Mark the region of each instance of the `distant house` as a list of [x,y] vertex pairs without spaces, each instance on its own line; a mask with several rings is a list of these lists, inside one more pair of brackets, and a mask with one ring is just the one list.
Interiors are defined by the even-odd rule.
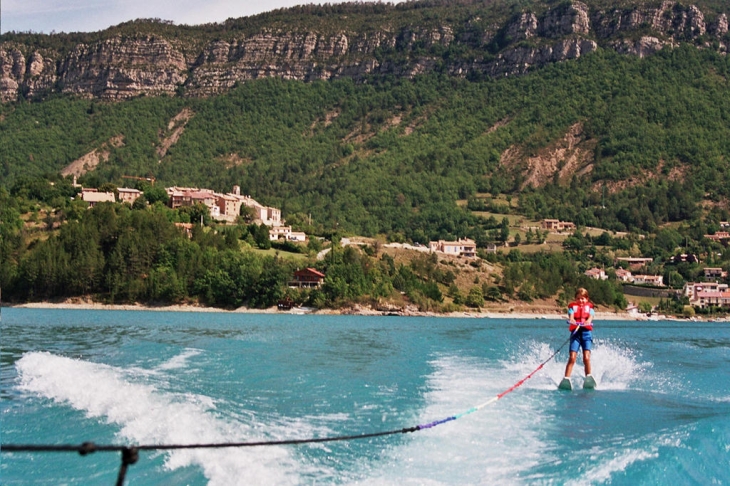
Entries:
[[713,306],[718,307],[730,307],[730,291],[725,291],[721,292],[715,291],[700,291],[695,295],[695,299],[690,301],[691,305],[702,308]]
[[576,225],[574,223],[570,222],[559,221],[558,219],[543,219],[541,223],[541,227],[546,230],[562,232],[563,231],[573,231],[576,229]]
[[436,241],[431,241],[429,244],[429,248],[431,252],[439,252],[456,256],[463,256],[471,258],[476,257],[476,245],[475,241],[468,238],[461,238],[456,241],[446,241],[442,240]]
[[97,204],[103,202],[109,202],[114,203],[116,202],[114,192],[99,192],[95,189],[83,189],[81,194],[82,200],[89,203],[89,208],[93,207]]
[[603,269],[597,268],[592,268],[590,269],[585,271],[585,275],[591,278],[600,280],[604,280],[608,279],[608,277]]
[[306,233],[302,232],[296,232],[292,231],[287,235],[286,239],[290,241],[301,242],[306,242]]
[[276,241],[280,239],[287,239],[289,234],[291,234],[291,226],[275,226],[269,229],[269,236],[271,241]]
[[633,315],[637,315],[639,314],[639,310],[638,305],[632,302],[629,302],[628,306],[626,308],[626,312]]
[[497,251],[497,247],[496,243],[487,243],[485,249],[486,253],[496,253]]
[[628,271],[621,268],[615,270],[616,277],[619,281],[626,282],[633,282],[634,279],[632,273],[629,271]]
[[[249,198],[249,200],[244,200],[243,204],[253,209],[255,222],[256,220],[268,226],[277,226],[281,225],[281,210],[277,208],[269,207],[261,205]],[[251,202],[251,205],[246,203]]]
[[118,194],[118,198],[119,202],[132,204],[144,193],[136,189],[128,188],[118,188],[117,190]]
[[682,253],[684,254],[679,254],[674,256],[670,258],[669,262],[672,263],[695,263],[700,262],[696,255],[692,254],[688,254]]
[[198,191],[190,191],[186,193],[188,199],[189,197],[190,205],[202,204],[209,208],[210,216],[215,217],[220,214],[220,209],[217,203],[217,197],[212,191],[206,190],[200,190]]
[[708,267],[704,269],[704,275],[705,279],[716,278],[725,278],[728,276],[728,272],[724,271],[722,268],[714,267]]
[[282,225],[281,213],[280,209],[262,205],[255,200],[249,195],[240,195],[240,187],[236,185],[237,186],[233,186],[233,192],[225,195],[236,199],[240,211],[241,204],[242,205],[250,208],[253,214],[254,221],[258,223],[262,223],[268,226],[278,227]]
[[643,285],[664,286],[663,280],[663,276],[659,275],[634,275],[634,284]]
[[730,239],[730,232],[726,231],[717,231],[716,233],[711,235],[710,234],[706,234],[703,236],[707,239],[723,243],[727,243]]
[[704,292],[719,292],[719,293],[728,291],[728,284],[721,284],[713,282],[708,282],[698,283],[686,282],[683,288],[682,295],[689,298],[688,299],[692,302],[696,300],[699,293]]
[[242,203],[238,197],[237,199],[234,195],[228,194],[223,194],[215,193],[217,206],[220,208],[220,218],[233,223],[238,216],[239,216]]
[[174,209],[186,206],[191,206],[201,203],[208,207],[210,215],[216,220],[231,223],[235,222],[241,211],[242,206],[250,207],[253,215],[254,222],[258,224],[262,223],[268,226],[281,226],[282,222],[280,209],[261,205],[250,196],[241,196],[239,186],[233,186],[233,192],[225,194],[217,193],[209,189],[203,189],[173,186],[166,188],[169,199],[169,206]]
[[209,189],[204,189],[180,187],[173,186],[165,189],[169,197],[169,204],[172,209],[193,206],[197,204],[204,204],[208,209],[210,216],[214,218],[219,218],[221,212],[218,203],[218,195]]
[[720,229],[725,230],[730,230],[730,222],[726,221],[722,221],[718,224],[720,225]]
[[294,273],[293,279],[289,283],[289,287],[304,288],[319,288],[324,284],[325,275],[312,267],[298,270]]
[[631,257],[618,257],[615,261],[616,264],[623,262],[627,262],[629,265],[629,267],[635,269],[653,263],[653,258]]
[[270,241],[277,241],[283,239],[289,241],[302,242],[306,242],[306,233],[302,232],[296,232],[292,231],[291,226],[274,226],[269,229],[269,235]]

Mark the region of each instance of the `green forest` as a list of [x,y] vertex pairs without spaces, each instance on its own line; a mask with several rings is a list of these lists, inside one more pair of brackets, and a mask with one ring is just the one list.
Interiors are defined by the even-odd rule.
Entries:
[[[54,95],[48,99],[0,105],[0,281],[5,299],[20,301],[95,293],[110,301],[177,302],[192,298],[217,306],[269,306],[286,294],[293,267],[291,261],[246,250],[256,247],[256,229],[244,224],[200,230],[188,241],[172,225],[192,217],[165,208],[150,195],[150,206],[81,208],[69,180],[58,175],[63,168],[86,153],[105,147],[110,157],[78,180],[84,187],[129,186],[131,181],[122,176],[155,177],[157,186],[198,186],[228,193],[235,184],[262,203],[281,208],[283,217],[296,228],[333,240],[345,235],[379,236],[392,241],[425,242],[438,239],[474,238],[480,248],[510,236],[499,234],[500,222],[475,214],[489,198],[513,197],[518,203],[505,211],[533,220],[553,218],[576,223],[580,230],[566,241],[564,254],[522,253],[518,245],[490,257],[502,270],[501,278],[479,284],[483,297],[529,299],[563,295],[578,284],[595,286],[599,304],[626,306],[618,284],[585,282],[581,272],[593,265],[612,265],[610,254],[634,252],[657,259],[651,271],[676,285],[697,278],[703,265],[730,267],[728,248],[703,237],[719,230],[719,221],[727,221],[730,196],[730,97],[727,56],[684,45],[643,59],[601,50],[574,61],[551,65],[519,77],[458,79],[437,72],[410,79],[372,78],[360,84],[350,80],[304,83],[267,78],[243,84],[226,94],[205,99],[180,96],[144,97],[116,103]],[[317,306],[336,306],[347,300],[405,294],[424,307],[481,303],[475,295],[468,303],[421,265],[397,266],[376,252],[348,250],[334,251],[332,261],[310,262],[328,273],[325,288],[296,298]],[[534,187],[524,184],[530,174],[527,161],[555,145],[578,123],[582,128],[579,142],[591,150],[583,169]],[[161,157],[157,148],[170,131],[169,122],[186,108],[191,114],[178,141]],[[703,264],[671,267],[664,262],[679,251],[697,254]],[[20,216],[34,213],[48,229],[40,236],[27,231]],[[600,237],[589,237],[581,229],[589,226],[606,232]],[[523,157],[505,164],[504,154],[516,149]]]
[[[387,254],[378,252],[376,245],[360,249],[350,246],[339,248],[337,235],[333,236],[331,250],[323,260],[317,261],[309,255],[309,263],[326,274],[324,285],[318,289],[291,289],[286,286],[301,263],[278,255],[263,255],[255,249],[271,247],[267,227],[243,224],[216,228],[194,225],[190,238],[173,224],[198,216],[170,209],[160,202],[137,209],[125,205],[104,203],[89,209],[82,200],[64,206],[60,229],[44,240],[34,240],[26,247],[18,200],[0,189],[2,227],[0,283],[11,303],[92,295],[107,303],[142,302],[153,304],[167,304],[196,302],[223,308],[234,308],[244,305],[256,308],[271,307],[287,297],[297,304],[320,308],[341,306],[354,302],[376,304],[402,293],[422,310],[453,311],[465,306],[474,308],[483,307],[486,299],[495,302],[513,298],[529,301],[556,295],[566,304],[567,295],[580,285],[590,287],[595,303],[621,308],[627,305],[619,287],[611,283],[594,281],[576,272],[574,259],[563,253],[523,255],[517,250],[505,255],[485,257],[493,263],[501,263],[506,269],[503,276],[462,289],[454,285],[454,270],[439,264],[436,254],[424,255],[406,264],[398,264]],[[313,253],[322,248],[317,239],[294,251]],[[293,249],[280,246],[282,255]]]

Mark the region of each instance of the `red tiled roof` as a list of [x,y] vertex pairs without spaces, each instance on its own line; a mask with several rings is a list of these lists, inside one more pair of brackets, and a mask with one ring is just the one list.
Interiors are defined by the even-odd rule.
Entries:
[[295,272],[295,276],[296,275],[304,273],[310,273],[322,278],[325,278],[325,275],[322,273],[313,268],[309,267],[308,268]]

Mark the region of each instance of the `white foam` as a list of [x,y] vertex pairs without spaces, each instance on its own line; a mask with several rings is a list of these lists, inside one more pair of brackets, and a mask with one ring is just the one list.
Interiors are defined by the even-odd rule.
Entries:
[[[539,464],[551,459],[539,425],[544,419],[541,406],[532,398],[523,396],[520,400],[503,400],[451,422],[407,436],[405,444],[383,448],[382,463],[372,466],[378,468],[368,473],[369,479],[359,480],[357,484],[374,485],[417,484],[422,485],[454,484],[481,484],[489,477],[489,484],[514,484],[522,473]],[[512,385],[518,378],[514,371],[497,364],[486,365],[476,360],[447,356],[436,359],[432,364],[436,370],[429,376],[425,396],[426,407],[413,419],[416,424],[445,418],[488,400]]]
[[[601,340],[594,343],[594,347],[591,353],[592,374],[596,380],[598,388],[602,390],[624,390],[645,379],[646,371],[652,367],[652,363],[640,362],[633,350],[612,342]],[[546,343],[529,341],[520,347],[519,354],[504,362],[505,367],[519,373],[528,374],[552,355],[555,349]],[[563,377],[568,354],[567,350],[563,349],[523,386],[530,388],[547,390],[555,388]],[[571,380],[574,387],[582,386],[584,372],[582,358],[582,353],[579,352],[577,361],[574,367]]]
[[190,348],[185,350],[180,354],[163,363],[157,367],[157,370],[166,371],[184,368],[188,365],[188,361],[189,359],[201,354],[201,350],[195,349]]
[[652,363],[640,361],[634,350],[610,341],[600,340],[595,343],[591,358],[593,374],[601,390],[625,390],[646,379],[647,371],[653,367]]
[[574,480],[566,482],[566,486],[610,483],[613,475],[624,471],[634,463],[659,458],[659,448],[675,448],[682,447],[683,441],[689,437],[688,431],[682,429],[661,434],[651,434],[645,437],[624,442],[620,444],[613,444],[604,449],[589,451],[583,464],[587,466]]
[[[559,461],[550,438],[550,421],[555,403],[543,394],[526,393],[520,389],[554,390],[564,375],[566,351],[545,363],[556,349],[547,343],[528,341],[517,347],[512,358],[496,363],[485,363],[478,360],[447,356],[436,359],[432,364],[435,370],[428,380],[425,396],[426,406],[413,421],[420,424],[463,412],[469,407],[487,402],[533,372],[542,364],[542,368],[512,393],[482,409],[453,421],[410,436],[404,445],[384,449],[382,453],[385,460],[359,484],[372,485],[418,484],[427,485],[456,484],[483,484],[487,477],[489,484],[519,484],[534,480],[530,470],[541,464]],[[598,342],[592,353],[593,373],[602,389],[625,389],[641,379],[650,363],[641,363],[632,350],[611,342]],[[623,470],[632,463],[654,457],[657,451],[645,451],[638,447],[617,453],[612,459],[586,472],[584,479],[593,482],[608,481],[613,473]],[[583,383],[576,372],[581,361],[574,370],[575,381]]]
[[[603,462],[599,460],[606,454],[596,457],[591,457],[590,459],[598,461],[596,466],[590,468],[578,479],[571,481],[567,481],[565,485],[580,485],[609,482],[614,473],[623,471],[633,463],[658,457],[657,451],[649,451],[638,449],[628,449],[614,452],[614,456]],[[587,461],[587,465],[593,462]]]
[[[244,484],[298,484],[324,478],[366,485],[399,485],[484,484],[515,484],[529,482],[530,471],[538,465],[558,461],[550,437],[551,399],[543,393],[525,393],[519,389],[492,405],[448,423],[389,441],[383,441],[379,452],[359,459],[349,471],[336,471],[337,465],[327,466],[331,461],[308,461],[300,458],[294,448],[276,447],[212,450],[196,449],[166,453],[166,468],[199,467],[212,486]],[[261,417],[250,411],[240,409],[224,418],[216,411],[213,398],[198,395],[169,393],[149,384],[150,371],[125,369],[37,352],[25,354],[16,364],[22,389],[70,406],[109,423],[118,425],[122,444],[192,444],[299,438],[335,435],[329,426],[352,419],[348,414],[340,413],[295,418],[276,416]],[[555,351],[547,343],[527,342],[517,347],[512,358],[499,362],[453,356],[438,356],[431,362],[434,371],[427,377],[423,395],[424,408],[413,411],[412,418],[400,413],[404,425],[423,424],[463,412],[496,396],[533,371]],[[624,389],[636,381],[651,364],[640,363],[631,350],[609,342],[597,342],[593,352],[594,373],[601,389]],[[590,482],[602,482],[637,461],[649,459],[655,451],[644,451],[636,446],[616,451],[608,461],[597,463],[580,478]],[[562,352],[521,387],[534,390],[554,390],[563,375],[567,352]],[[165,379],[163,371],[183,368],[201,351],[189,349],[157,367],[153,377]],[[312,445],[318,449],[329,451],[326,445]]]
[[[260,440],[270,440],[278,434],[290,433],[286,426],[270,429],[260,424],[246,424],[236,421],[225,420],[209,411],[210,404],[196,396],[178,395],[158,391],[151,385],[135,383],[125,370],[106,365],[67,358],[44,352],[32,352],[25,355],[16,363],[21,389],[86,412],[89,417],[102,419],[121,428],[118,433],[123,443],[147,444],[189,444]],[[289,448],[281,447],[257,448],[204,450],[198,449],[174,451],[166,455],[166,467],[173,469],[192,465],[200,468],[211,485],[262,484],[300,484],[300,474],[312,473],[308,466],[298,463]],[[298,430],[303,435],[311,433],[305,427]]]

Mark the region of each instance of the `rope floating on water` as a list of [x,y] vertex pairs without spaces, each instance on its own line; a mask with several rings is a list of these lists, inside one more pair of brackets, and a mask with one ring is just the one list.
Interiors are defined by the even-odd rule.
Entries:
[[569,337],[552,355],[545,360],[534,370],[509,388],[481,404],[473,407],[461,413],[428,423],[393,430],[352,435],[346,435],[318,438],[297,439],[266,441],[166,445],[165,444],[128,446],[116,445],[98,445],[92,442],[85,442],[79,445],[5,444],[0,444],[0,453],[5,452],[77,452],[83,456],[96,452],[121,452],[122,460],[116,486],[123,486],[128,466],[137,463],[139,451],[146,450],[168,450],[230,448],[291,445],[345,441],[380,437],[399,434],[411,433],[432,428],[478,411],[502,398],[518,388],[538,372],[561,351],[570,340]]

